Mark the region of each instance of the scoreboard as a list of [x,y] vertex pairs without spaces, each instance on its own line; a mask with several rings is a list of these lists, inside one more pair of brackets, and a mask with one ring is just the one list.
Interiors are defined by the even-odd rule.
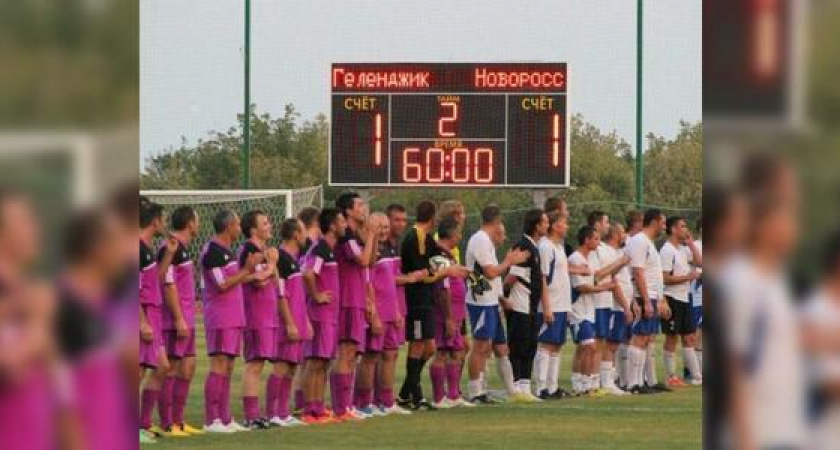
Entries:
[[538,187],[564,187],[569,185],[569,151],[567,85],[567,64],[561,63],[336,63],[331,66],[331,120],[329,162],[329,180],[331,185],[341,186]]

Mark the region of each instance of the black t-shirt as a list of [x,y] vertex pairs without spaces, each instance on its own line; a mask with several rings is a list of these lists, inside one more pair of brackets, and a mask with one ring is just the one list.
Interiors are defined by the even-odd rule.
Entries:
[[242,250],[239,256],[239,264],[240,268],[245,266],[245,263],[249,255],[256,253],[261,253],[263,250],[250,240],[245,242],[242,246]]
[[300,272],[300,266],[297,259],[281,248],[278,248],[279,254],[279,258],[277,264],[279,275],[285,280],[296,273]]
[[[401,249],[402,273],[407,274],[419,270],[429,270],[429,259],[439,254],[439,248],[430,234],[424,234],[421,240],[417,228],[412,228],[407,234],[402,242]],[[429,309],[433,308],[434,290],[434,283],[428,279],[405,285],[405,292],[407,309]]]
[[232,250],[221,245],[214,241],[211,241],[208,245],[207,249],[202,258],[201,263],[203,269],[207,270],[219,267],[225,267],[231,262],[235,260],[235,255]]
[[538,305],[542,297],[542,279],[541,260],[539,250],[533,241],[528,237],[524,235],[522,237],[513,248],[528,251],[530,255],[527,260],[517,266],[527,268],[531,275],[527,278],[517,277],[518,281],[524,285],[529,289],[530,311],[535,314]]
[[[186,247],[179,241],[178,246],[172,258],[171,264],[176,266],[184,263],[189,260],[189,255]],[[157,261],[160,263],[165,255],[166,251],[166,247],[162,245],[158,251],[157,257]]]

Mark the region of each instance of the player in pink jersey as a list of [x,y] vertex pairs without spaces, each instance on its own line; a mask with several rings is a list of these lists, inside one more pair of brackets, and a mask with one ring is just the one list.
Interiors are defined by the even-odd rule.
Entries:
[[[466,302],[466,287],[464,278],[451,276],[442,279],[436,286],[434,311],[435,317],[435,338],[437,351],[429,370],[433,386],[434,406],[438,408],[449,408],[457,406],[475,406],[460,397],[460,380],[466,348]],[[456,217],[450,216],[443,219],[438,227],[438,237],[437,244],[440,249],[440,254],[450,260],[450,264],[455,265],[457,261],[453,253],[462,237],[462,229]],[[448,391],[444,388],[448,384]]]
[[254,269],[263,259],[263,253],[254,253],[245,258],[242,268],[231,248],[241,233],[240,220],[236,213],[230,210],[220,210],[213,219],[213,227],[216,234],[204,248],[200,258],[202,271],[205,325],[208,356],[210,356],[210,368],[205,384],[205,431],[216,433],[229,433],[248,429],[235,423],[230,412],[230,382],[236,356],[240,353],[243,330],[246,324],[242,288],[242,284],[254,281]]
[[303,362],[303,343],[311,339],[313,329],[307,313],[306,296],[299,258],[302,247],[306,244],[306,234],[302,222],[297,219],[286,219],[281,226],[281,235],[282,243],[279,248],[279,258],[277,264],[279,295],[279,320],[277,352],[274,361],[274,369],[267,382],[266,416],[270,418],[271,424],[277,426],[295,426],[305,424],[290,414],[289,405],[292,381],[298,371],[298,366]]
[[376,231],[365,227],[368,214],[368,204],[356,193],[350,192],[339,195],[335,205],[346,218],[347,228],[343,236],[339,238],[335,253],[340,276],[338,337],[339,341],[338,358],[334,365],[330,378],[333,411],[337,417],[348,419],[365,417],[352,409],[352,386],[357,352],[364,349],[365,333],[369,323],[373,324],[375,317],[372,299],[368,295],[367,269],[372,263],[376,246]]
[[238,257],[240,266],[244,266],[246,258],[253,254],[265,254],[265,262],[257,265],[250,281],[242,285],[246,325],[244,336],[244,355],[246,362],[245,370],[243,374],[243,409],[245,417],[244,426],[250,429],[268,429],[270,420],[259,416],[259,399],[260,375],[266,361],[273,361],[276,356],[277,346],[277,329],[279,324],[277,310],[278,285],[276,275],[276,266],[278,258],[278,250],[267,246],[267,242],[272,236],[272,225],[266,213],[260,210],[252,210],[243,215],[242,224],[243,233],[249,238],[240,248]]
[[330,361],[335,358],[337,349],[337,335],[339,308],[339,283],[338,266],[334,251],[347,226],[344,217],[337,209],[326,208],[319,214],[319,224],[323,236],[307,253],[303,262],[308,312],[313,331],[311,340],[305,343],[304,350],[306,361],[306,374],[304,380],[305,405],[302,420],[307,423],[323,423],[332,421],[326,413],[324,405],[324,390],[326,382],[326,374]]
[[149,202],[141,206],[140,227],[140,284],[139,288],[140,312],[140,377],[141,383],[148,369],[154,371],[143,387],[141,402],[140,427],[147,435],[156,436],[161,434],[162,430],[152,429],[152,412],[159,399],[166,375],[169,370],[169,364],[164,347],[162,308],[161,281],[171,261],[177,245],[173,238],[168,240],[164,258],[159,264],[151,247],[154,238],[163,234],[165,230],[163,206]]
[[[195,372],[196,361],[195,344],[195,312],[196,290],[194,264],[188,252],[187,247],[197,234],[199,227],[199,217],[191,206],[182,206],[173,211],[170,217],[172,235],[177,245],[164,279],[163,292],[165,306],[163,310],[163,330],[167,356],[172,363],[160,395],[159,407],[162,427],[167,435],[182,436],[203,432],[185,423],[184,412],[191,382]],[[159,265],[166,256],[166,246],[161,246],[158,253]]]
[[[304,245],[300,248],[297,258],[299,264],[309,250],[321,237],[321,232],[318,219],[320,214],[320,209],[315,207],[309,206],[301,209],[297,216],[303,225],[304,229]],[[305,372],[302,368],[296,371],[293,380],[293,384],[295,404],[294,408],[296,413],[302,413],[304,408],[303,381],[303,376]]]

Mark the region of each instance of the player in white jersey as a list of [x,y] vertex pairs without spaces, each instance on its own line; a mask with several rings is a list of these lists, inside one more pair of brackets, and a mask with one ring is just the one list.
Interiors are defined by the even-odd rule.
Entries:
[[626,247],[626,252],[631,259],[630,264],[633,280],[635,301],[640,309],[641,317],[635,320],[632,327],[632,335],[628,351],[628,384],[632,392],[641,393],[653,392],[644,386],[644,372],[647,347],[656,332],[657,318],[658,313],[665,318],[670,317],[670,310],[663,297],[663,277],[660,259],[654,241],[665,228],[665,217],[659,209],[650,209],[644,214],[643,229],[629,240]]
[[[624,344],[629,338],[629,326],[632,322],[634,317],[631,308],[633,296],[633,290],[629,266],[627,263],[629,259],[621,248],[626,238],[624,228],[620,223],[614,222],[610,226],[607,232],[605,245],[602,252],[602,256],[607,263],[612,264],[617,261],[624,262],[614,276],[616,287],[612,293],[612,302],[610,310],[609,331],[606,340],[606,346],[600,364],[601,386],[609,393],[616,395],[622,395],[626,393],[615,385],[614,362],[616,353],[620,345]],[[622,375],[622,380],[626,378],[625,364],[621,363],[618,370]]]
[[596,285],[594,273],[598,268],[592,266],[598,262],[593,256],[600,243],[600,236],[595,228],[584,225],[578,233],[579,249],[568,258],[569,265],[586,266],[593,272],[589,275],[577,274],[571,276],[572,295],[571,324],[573,340],[576,345],[575,359],[573,363],[572,388],[577,393],[582,394],[597,390],[597,366],[595,332],[595,293],[612,290],[615,286],[615,282],[610,281]]
[[[702,351],[703,347],[702,342],[703,304],[703,291],[702,268],[696,265],[695,266],[700,276],[691,283],[690,297],[691,309],[691,320],[693,325],[696,329],[695,336],[695,351],[698,362],[698,366],[702,376],[703,361],[702,356]],[[694,242],[695,247],[702,257],[703,246],[702,245],[702,239],[698,238]],[[697,232],[702,234],[702,218],[697,221]],[[686,379],[690,376],[686,368]]]
[[676,387],[685,386],[676,372],[676,365],[674,354],[679,336],[682,340],[683,354],[685,365],[692,374],[691,384],[698,385],[702,383],[702,378],[694,349],[695,338],[694,333],[696,329],[691,319],[690,300],[689,296],[691,283],[699,277],[699,273],[691,265],[698,266],[702,264],[702,257],[696,247],[683,217],[673,216],[666,221],[667,240],[659,251],[663,273],[664,286],[664,294],[672,313],[670,319],[662,321],[662,327],[666,338],[663,348],[663,359],[666,367],[669,386]]

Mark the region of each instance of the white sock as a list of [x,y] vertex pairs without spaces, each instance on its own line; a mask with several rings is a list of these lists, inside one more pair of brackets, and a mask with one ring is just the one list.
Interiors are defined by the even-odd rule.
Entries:
[[548,351],[544,349],[538,349],[533,364],[533,371],[536,377],[535,381],[537,393],[541,393],[546,387],[550,369],[550,356]]
[[656,371],[655,359],[654,354],[655,352],[654,343],[649,343],[646,349],[646,356],[644,368],[644,380],[651,386],[655,385],[658,383]]
[[613,379],[613,363],[610,361],[601,361],[600,366],[600,383],[602,387],[608,387],[614,384]]
[[481,395],[485,393],[483,388],[482,381],[480,378],[476,380],[469,380],[468,385],[469,394],[471,399]]
[[490,360],[489,357],[486,361],[485,359],[485,364],[484,369],[481,374],[482,386],[483,391],[486,392],[488,388],[487,384],[487,378],[486,374],[490,371]]
[[595,373],[596,374],[591,374],[588,376],[590,389],[596,390],[601,388],[602,387],[600,383],[600,378],[599,374]]
[[702,379],[703,366],[702,353],[702,348],[695,348],[696,357],[698,362],[698,369],[700,373]]
[[674,352],[666,350],[663,350],[663,358],[666,369],[666,373],[669,378],[674,376],[676,372],[676,365]]
[[483,371],[479,374],[479,378],[478,380],[480,384],[480,389],[482,393],[486,392],[487,391],[486,372],[487,371]]
[[627,382],[629,387],[640,386],[643,382],[642,378],[645,364],[646,354],[645,350],[639,348],[634,346],[628,346],[627,352],[628,360],[628,378]]
[[527,394],[532,394],[531,389],[531,380],[527,379],[522,379],[524,380],[520,380],[519,391],[520,393]]
[[690,373],[690,376],[695,380],[702,380],[702,372],[699,368],[696,351],[692,348],[683,348],[683,354],[684,362]]
[[575,372],[576,373],[572,373],[571,378],[572,387],[573,391],[580,392],[581,390],[581,376],[580,374]]
[[549,356],[548,369],[548,375],[547,388],[549,393],[553,393],[557,391],[559,387],[558,385],[561,362],[560,353],[556,354],[552,354]]
[[514,383],[514,377],[512,371],[512,367],[509,358],[507,356],[499,358],[496,358],[496,366],[498,373],[500,377],[503,381],[506,389],[509,395],[515,394],[517,392],[516,387]]
[[621,343],[617,351],[617,359],[616,357],[618,375],[619,381],[619,385],[624,386],[628,385],[627,375],[628,361],[628,354],[627,356],[628,345]]

